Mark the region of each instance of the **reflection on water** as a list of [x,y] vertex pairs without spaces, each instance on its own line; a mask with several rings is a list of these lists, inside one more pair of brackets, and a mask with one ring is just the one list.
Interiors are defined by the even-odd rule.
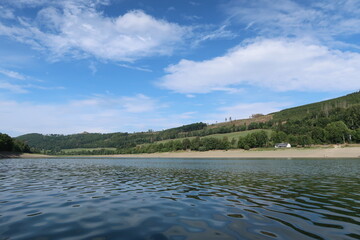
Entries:
[[176,240],[189,239],[360,239],[360,159],[310,160],[266,160],[144,159],[13,159],[0,161],[0,239],[144,239],[159,240],[172,239]]

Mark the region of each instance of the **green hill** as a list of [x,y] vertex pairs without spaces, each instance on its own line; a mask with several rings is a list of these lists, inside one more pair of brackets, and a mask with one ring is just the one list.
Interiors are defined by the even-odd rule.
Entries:
[[152,131],[132,133],[110,133],[106,134],[96,133],[86,133],[66,135],[56,134],[45,135],[36,133],[27,134],[17,137],[17,139],[27,142],[32,147],[42,150],[49,150],[55,152],[65,149],[86,148],[125,148],[134,147],[141,144],[169,139],[173,139],[181,137],[187,137],[192,132],[200,131],[208,126],[203,123],[196,123],[156,132]]
[[326,115],[332,110],[338,108],[347,108],[354,105],[360,104],[360,91],[348,95],[328,100],[314,103],[287,109],[277,112],[273,114],[273,119],[276,121],[283,120],[281,121],[292,120],[300,120],[312,114],[317,114],[322,113]]
[[[356,92],[346,96],[301,106],[287,109],[267,115],[257,114],[248,119],[230,121],[209,125],[200,122],[160,131],[154,131],[131,133],[110,133],[106,134],[96,133],[86,133],[67,135],[61,135],[57,134],[45,135],[34,133],[20,136],[16,139],[26,142],[31,147],[50,154],[65,153],[93,153],[101,154],[124,153],[133,153],[141,151],[157,151],[186,149],[189,142],[196,145],[203,144],[203,148],[198,147],[194,149],[212,149],[218,147],[222,149],[242,146],[257,147],[256,141],[262,142],[261,146],[269,146],[275,142],[282,142],[287,141],[297,145],[303,145],[330,143],[350,142],[360,140],[360,92]],[[265,133],[258,134],[260,130],[265,130]],[[265,137],[265,142],[258,140]],[[237,143],[241,140],[243,145]],[[245,142],[252,142],[250,145]],[[342,129],[339,133],[338,129]]]

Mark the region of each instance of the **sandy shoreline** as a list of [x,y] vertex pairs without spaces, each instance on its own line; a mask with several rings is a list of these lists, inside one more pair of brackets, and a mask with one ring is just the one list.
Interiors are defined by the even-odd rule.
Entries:
[[359,145],[352,147],[307,148],[276,149],[262,150],[252,150],[248,151],[242,150],[230,150],[226,151],[222,150],[218,150],[202,152],[191,151],[171,152],[146,154],[127,154],[105,155],[90,155],[86,156],[82,155],[76,156],[51,156],[40,154],[0,154],[0,158],[51,158],[74,157],[104,158],[360,158],[360,146]]
[[[248,151],[242,150],[230,150],[226,151],[222,150],[209,151],[205,152],[174,152],[164,153],[142,154],[132,154],[116,155],[104,156],[102,157],[121,158],[360,158],[360,147],[348,147],[344,148],[325,148],[293,149],[262,150],[252,150]],[[98,156],[91,156],[94,157],[100,157]]]

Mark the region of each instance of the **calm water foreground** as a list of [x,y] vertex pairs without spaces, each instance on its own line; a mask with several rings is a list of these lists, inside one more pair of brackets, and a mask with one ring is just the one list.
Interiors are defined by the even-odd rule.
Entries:
[[186,159],[10,159],[0,161],[0,239],[148,239],[152,240],[215,239],[360,239],[360,159],[307,160],[303,159],[285,160],[268,159],[264,160]]

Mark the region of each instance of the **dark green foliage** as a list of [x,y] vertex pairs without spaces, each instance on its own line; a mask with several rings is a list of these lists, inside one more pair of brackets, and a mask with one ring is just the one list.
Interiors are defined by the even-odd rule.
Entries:
[[255,138],[256,147],[264,147],[268,145],[268,140],[269,140],[268,136],[265,131],[261,131],[257,132],[250,134],[253,135]]
[[0,151],[12,151],[13,149],[14,143],[12,138],[6,134],[1,134],[0,132]]
[[230,147],[236,147],[236,139],[234,138],[233,137],[230,143]]
[[317,144],[321,144],[326,142],[326,132],[323,128],[319,127],[314,127],[313,129],[312,127],[311,133],[311,137],[314,143]]
[[313,140],[312,139],[309,135],[299,135],[297,139],[297,144],[302,146],[303,147],[311,145]]
[[246,149],[245,148],[245,146],[248,146],[246,141],[244,137],[240,137],[238,141],[238,148]]
[[185,150],[190,149],[191,145],[191,143],[189,139],[187,137],[186,139],[183,139],[182,143],[184,151]]
[[275,131],[277,132],[273,132],[271,136],[271,141],[274,143],[278,143],[287,142],[288,138],[287,134],[285,132],[281,131]]
[[191,148],[189,149],[194,150],[199,150],[200,146],[200,137],[197,137],[191,140]]
[[120,148],[129,148],[134,147],[140,144],[149,143],[161,140],[178,138],[183,137],[188,137],[187,132],[192,131],[198,131],[205,128],[207,124],[201,123],[193,123],[195,124],[185,125],[181,127],[166,130],[158,132],[148,131],[150,132],[142,132],[130,134],[128,133],[112,133],[108,134],[92,133],[87,133],[68,135],[50,134],[52,135],[32,134],[27,134],[16,138],[28,142],[30,146],[45,150],[55,151],[62,149],[85,148],[107,148],[111,147]]
[[13,149],[14,152],[29,153],[31,152],[31,150],[29,146],[30,145],[28,145],[24,142],[20,140],[14,139],[13,142],[14,142]]
[[223,149],[228,150],[231,146],[231,142],[229,142],[228,137],[223,137],[220,147],[220,149]]
[[[298,141],[299,139],[297,135],[295,135],[291,134],[287,136],[287,141],[282,141],[285,142],[291,143],[292,146],[294,146],[298,145]],[[276,143],[282,143],[280,142],[276,142],[274,143],[273,141],[274,146]]]
[[205,123],[199,122],[201,123],[196,123],[182,126],[182,127],[175,128],[173,129],[169,129],[172,130],[178,130],[180,132],[190,132],[192,131],[204,129],[207,125]]
[[351,129],[355,129],[360,128],[360,105],[356,105],[351,107],[350,107],[345,111],[343,119],[347,126]]
[[238,147],[243,149],[250,148],[263,147],[268,146],[269,142],[269,138],[265,131],[258,131],[260,132],[256,132],[246,135],[248,136],[242,137],[240,137],[238,143]]
[[334,108],[326,112],[328,113],[310,114],[301,120],[289,120],[276,127],[278,131],[273,134],[271,139],[274,143],[287,141],[294,145],[299,145],[304,146],[312,144],[337,143],[354,142],[359,142],[355,136],[352,140],[350,136],[352,133],[349,128],[355,129],[359,123],[360,109],[359,105],[355,105],[349,108]]
[[230,148],[231,144],[226,137],[222,139],[215,138],[211,137],[205,137],[203,138],[197,137],[191,140],[185,139],[183,141],[177,140],[173,140],[163,143],[153,143],[135,147],[136,148],[118,149],[115,153],[127,154],[140,153],[166,152],[185,150],[190,149],[196,151],[205,151],[219,149],[226,150]]
[[338,122],[333,122],[327,125],[325,129],[327,138],[328,141],[332,143],[344,143],[348,140],[350,132],[348,128],[343,121],[336,121]]
[[255,122],[253,122],[248,125],[248,130],[257,129],[259,129],[259,123]]
[[6,134],[4,134],[0,133],[0,151],[12,152],[16,152],[20,153],[25,152],[27,153],[31,152],[30,149],[30,148],[27,144],[20,140],[17,140],[12,138]]
[[357,129],[352,132],[352,141],[359,142],[360,142],[360,128]]
[[349,94],[345,96],[325,101],[310,104],[292,108],[283,110],[274,114],[274,120],[279,120],[283,121],[290,120],[300,120],[313,114],[319,117],[328,117],[331,110],[337,108],[344,109],[350,106],[360,104],[360,92],[354,92],[356,93]]

